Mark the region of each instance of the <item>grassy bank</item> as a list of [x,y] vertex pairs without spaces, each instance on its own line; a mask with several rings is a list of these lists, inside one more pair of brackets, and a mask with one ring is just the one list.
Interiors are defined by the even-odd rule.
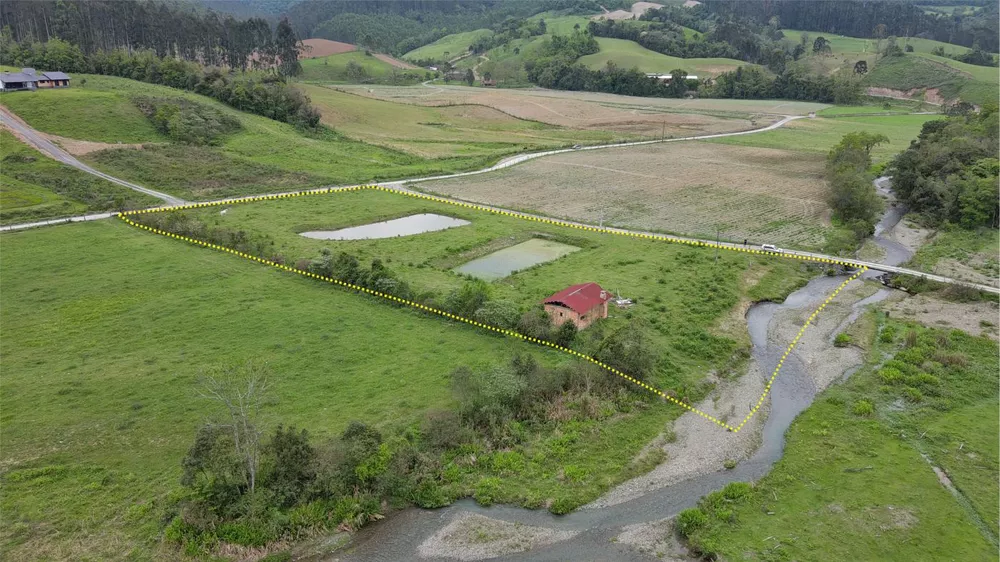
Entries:
[[[934,559],[994,560],[998,517],[997,455],[997,342],[986,338],[893,321],[882,323],[881,333],[867,332],[873,341],[868,363],[846,383],[827,390],[794,422],[788,432],[785,455],[755,487],[734,485],[703,500],[699,511],[680,515],[693,549],[735,560],[784,560],[825,558],[897,560]],[[956,489],[955,496],[940,482],[931,466],[942,468]]]
[[99,211],[140,208],[157,204],[159,200],[106,181],[52,160],[23,143],[6,130],[1,130],[0,135],[0,206],[0,223],[6,224],[70,216],[90,211]]
[[612,38],[597,38],[600,52],[579,58],[579,62],[594,70],[602,69],[610,62],[622,68],[628,69],[636,67],[642,72],[667,74],[676,69],[682,69],[700,78],[714,76],[747,64],[739,60],[723,58],[691,58],[687,59],[666,55],[647,49],[632,41]]
[[[363,50],[349,52],[301,60],[303,72],[295,79],[304,82],[341,83],[370,83],[403,85],[414,84],[430,78],[429,73],[423,69],[407,70],[396,67],[371,55],[366,55]],[[347,69],[350,62],[363,70],[363,75],[353,74]]]

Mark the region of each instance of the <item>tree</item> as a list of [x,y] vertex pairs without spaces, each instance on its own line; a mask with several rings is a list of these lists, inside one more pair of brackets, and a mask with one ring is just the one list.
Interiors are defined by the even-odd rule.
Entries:
[[884,23],[880,23],[874,27],[872,32],[872,36],[876,41],[876,57],[881,51],[881,42],[885,39],[887,32],[887,27]]
[[604,339],[601,344],[595,356],[599,360],[627,375],[639,380],[646,380],[651,376],[659,361],[659,356],[643,322],[633,320]]
[[465,79],[466,83],[470,86],[474,85],[475,80],[475,76],[474,73],[471,68],[467,69],[465,75]]
[[813,43],[813,53],[830,53],[832,50],[830,42],[825,38],[821,36],[818,36]]
[[355,61],[349,61],[346,66],[345,71],[349,80],[356,83],[361,83],[366,82],[369,78],[369,74],[366,68],[357,62]]
[[298,59],[299,54],[303,49],[302,45],[296,36],[289,23],[287,17],[281,20],[277,26],[274,40],[277,56],[280,61],[279,68],[279,73],[284,76],[297,76],[303,71]]
[[854,68],[854,74],[867,74],[868,70],[867,60],[860,60],[855,63]]
[[264,450],[264,466],[262,482],[274,495],[276,500],[283,507],[290,507],[297,504],[316,477],[315,462],[316,452],[310,444],[307,430],[296,431],[293,427],[286,428],[279,426]]
[[269,387],[268,377],[270,370],[268,364],[255,361],[248,361],[241,365],[231,365],[220,368],[205,376],[201,382],[200,395],[217,403],[224,411],[224,420],[217,423],[217,427],[224,429],[229,435],[233,452],[240,461],[249,492],[254,493],[259,466],[261,447],[261,412]]

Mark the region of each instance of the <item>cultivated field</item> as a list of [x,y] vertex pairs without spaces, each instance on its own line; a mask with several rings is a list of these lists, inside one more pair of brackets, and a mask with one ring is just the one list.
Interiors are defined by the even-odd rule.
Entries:
[[770,242],[801,247],[818,247],[822,244],[827,223],[824,196],[823,159],[817,155],[763,148],[723,147],[701,143],[670,144],[565,154],[534,161],[494,174],[419,184],[419,189],[486,203],[529,210],[596,223],[610,224],[714,238],[718,228],[725,239],[740,240],[748,238],[754,243]]
[[322,114],[322,123],[349,137],[428,158],[463,156],[494,156],[521,151],[570,146],[577,143],[594,144],[613,141],[617,136],[614,132],[571,128],[518,118],[488,106],[476,104],[431,107],[391,102],[344,92],[321,86],[303,85],[302,87]]
[[765,124],[778,115],[803,115],[829,107],[825,104],[779,100],[745,100],[644,98],[609,94],[532,89],[492,89],[457,86],[423,86],[403,87],[381,86],[345,86],[336,87],[343,91],[384,100],[420,105],[434,106],[460,104],[476,104],[491,107],[516,117],[570,128],[613,131],[623,138],[659,138],[663,133],[667,136],[683,136],[748,129]]
[[302,40],[302,43],[306,48],[304,52],[300,53],[300,59],[305,59],[321,57],[349,52],[357,50],[357,46],[352,44],[324,39],[314,38]]
[[676,69],[681,69],[700,78],[712,77],[748,64],[739,60],[723,58],[693,58],[687,59],[666,55],[647,49],[632,41],[612,38],[596,38],[600,46],[600,52],[580,57],[579,62],[595,70],[603,68],[610,62],[622,68],[629,69],[635,67],[642,72],[667,74]]

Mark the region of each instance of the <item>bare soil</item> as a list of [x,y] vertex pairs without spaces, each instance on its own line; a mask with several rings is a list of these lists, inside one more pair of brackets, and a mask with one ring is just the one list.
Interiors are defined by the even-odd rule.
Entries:
[[536,547],[568,539],[574,536],[575,532],[561,531],[498,520],[476,514],[465,512],[455,518],[448,524],[422,543],[418,548],[419,557],[436,559],[445,558],[454,558],[465,561],[480,560],[529,550]]
[[672,518],[657,521],[626,526],[614,540],[639,552],[653,556],[660,560],[668,562],[682,562],[699,560],[699,558],[692,555],[677,539]]
[[497,173],[421,184],[420,189],[488,204],[531,211],[583,221],[714,238],[718,233],[723,239],[811,247],[822,245],[828,225],[822,155],[766,148],[688,142],[562,154],[532,161]]
[[316,38],[312,38],[301,41],[306,46],[306,50],[300,54],[299,58],[302,59],[323,57],[357,50],[357,46],[352,44]]
[[911,320],[932,327],[948,327],[958,329],[973,335],[984,335],[998,341],[998,323],[1000,323],[1000,307],[994,302],[957,303],[934,298],[926,295],[915,295],[886,308],[891,316]]
[[401,69],[412,70],[421,68],[414,65],[395,58],[390,55],[373,53],[374,57],[393,66]]

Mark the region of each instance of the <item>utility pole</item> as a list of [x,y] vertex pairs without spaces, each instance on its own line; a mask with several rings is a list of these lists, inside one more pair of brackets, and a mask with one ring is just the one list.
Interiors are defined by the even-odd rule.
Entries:
[[717,266],[719,255],[719,244],[720,234],[720,230],[717,226],[716,250],[715,259],[715,263]]
[[665,117],[664,120],[662,123],[661,134],[661,139],[659,140],[663,141],[665,137]]

